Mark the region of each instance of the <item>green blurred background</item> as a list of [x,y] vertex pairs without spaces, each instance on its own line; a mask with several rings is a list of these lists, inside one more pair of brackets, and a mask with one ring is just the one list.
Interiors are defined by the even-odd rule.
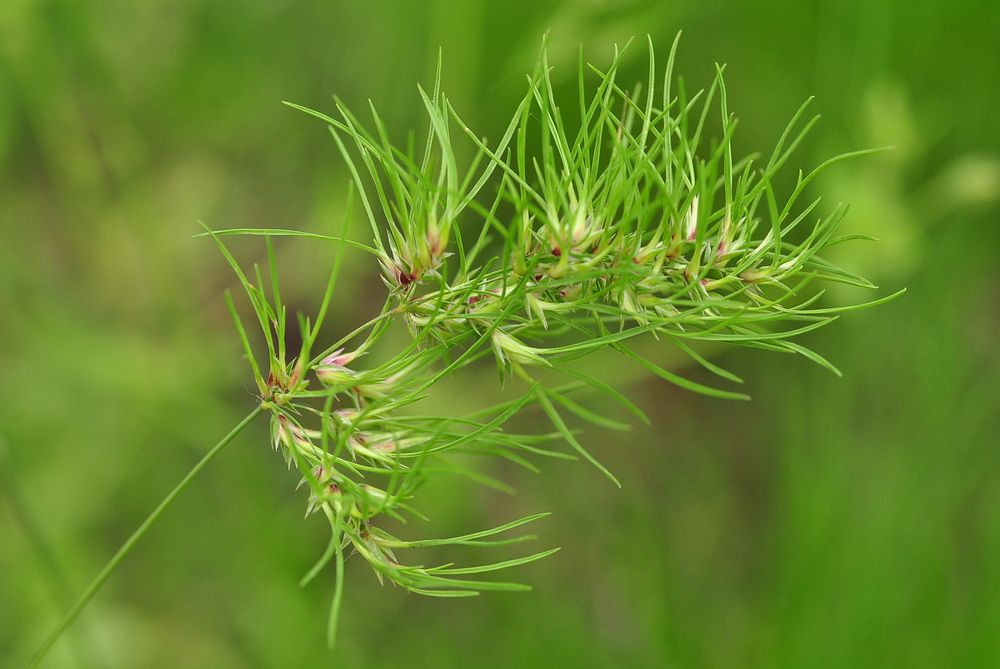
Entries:
[[[168,668],[303,667],[995,667],[1000,666],[1000,230],[1000,38],[1000,5],[993,0],[803,1],[467,0],[332,2],[185,0],[126,2],[3,0],[0,11],[0,666],[19,666],[102,563],[191,464],[252,405],[251,383],[221,297],[233,278],[209,242],[191,239],[199,219],[215,227],[288,227],[329,232],[341,219],[347,174],[322,124],[279,103],[287,99],[329,111],[335,93],[359,110],[370,96],[399,137],[424,123],[415,84],[431,80],[439,45],[445,57],[445,89],[472,126],[494,138],[519,98],[544,30],[551,29],[557,81],[572,91],[577,44],[605,63],[612,45],[649,32],[663,56],[677,30],[684,29],[678,67],[692,88],[709,83],[716,61],[728,63],[730,106],[741,118],[738,149],[768,151],[799,102],[813,93],[824,119],[794,162],[806,168],[837,151],[894,143],[896,151],[836,167],[815,192],[853,204],[847,228],[881,237],[882,243],[839,249],[837,261],[907,295],[873,311],[853,314],[807,340],[845,371],[841,380],[801,359],[757,352],[719,352],[720,361],[746,378],[753,402],[733,405],[637,379],[627,389],[655,420],[625,436],[591,430],[587,442],[624,482],[620,492],[586,465],[545,463],[541,476],[497,466],[492,471],[521,490],[514,498],[446,480],[426,489],[420,506],[435,522],[413,535],[459,533],[544,508],[539,547],[562,545],[564,551],[517,574],[536,586],[530,594],[492,594],[465,601],[427,600],[379,585],[364,564],[349,564],[339,650],[331,657],[323,642],[330,578],[301,590],[296,584],[326,543],[324,523],[302,519],[304,497],[257,423],[222,456],[144,540],[50,658],[50,667]],[[331,248],[285,242],[279,246],[287,298],[297,309],[315,309]],[[381,298],[381,285],[363,257],[350,256],[329,337],[349,331]],[[642,48],[634,49],[625,69],[638,81],[646,67]],[[239,243],[234,248],[245,262],[260,258],[261,245]]]

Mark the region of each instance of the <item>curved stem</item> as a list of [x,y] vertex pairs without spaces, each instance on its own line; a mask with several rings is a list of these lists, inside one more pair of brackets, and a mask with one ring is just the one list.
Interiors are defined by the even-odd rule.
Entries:
[[88,586],[69,610],[54,630],[50,633],[29,663],[29,669],[39,666],[54,644],[75,620],[135,545],[171,504],[178,495],[183,491],[208,463],[212,460],[263,410],[263,406],[258,406],[213,447],[181,480],[122,545]]

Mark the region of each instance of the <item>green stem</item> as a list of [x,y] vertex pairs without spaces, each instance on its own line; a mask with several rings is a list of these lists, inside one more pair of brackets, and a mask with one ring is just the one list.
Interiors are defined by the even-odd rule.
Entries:
[[[57,610],[62,609],[70,604],[72,595],[67,578],[52,549],[20,493],[15,475],[8,471],[8,464],[2,438],[0,438],[0,487],[6,493],[16,524],[20,525],[30,548],[34,551],[39,568],[48,578],[48,584],[52,586],[55,603]],[[86,661],[90,654],[83,643],[75,649],[79,660],[76,666],[92,666],[96,663]]]
[[179,494],[183,491],[208,463],[213,460],[264,408],[259,405],[239,423],[208,452],[184,477],[150,514],[145,520],[123,544],[81,595],[54,630],[49,635],[29,663],[29,669],[38,667],[55,643],[79,615],[139,540],[159,518]]

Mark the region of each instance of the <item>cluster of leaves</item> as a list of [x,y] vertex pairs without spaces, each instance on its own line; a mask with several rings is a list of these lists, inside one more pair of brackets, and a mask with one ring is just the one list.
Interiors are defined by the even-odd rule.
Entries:
[[[816,307],[823,291],[811,286],[817,280],[874,288],[868,281],[822,260],[821,251],[851,238],[834,234],[844,206],[819,217],[817,200],[799,203],[810,181],[833,162],[865,152],[841,155],[798,177],[789,195],[779,198],[773,179],[814,123],[800,107],[768,158],[734,158],[731,143],[737,120],[729,111],[721,66],[709,88],[690,96],[672,78],[676,41],[661,80],[650,43],[648,81],[627,91],[617,82],[624,49],[603,70],[579,60],[579,107],[569,112],[558,105],[544,46],[523,99],[499,141],[491,143],[473,133],[440,91],[440,69],[431,93],[420,91],[429,119],[425,144],[398,149],[373,106],[369,127],[338,101],[335,116],[292,105],[325,121],[353,177],[353,187],[372,229],[372,245],[330,236],[269,228],[209,231],[236,272],[252,304],[267,346],[267,369],[257,363],[244,325],[229,301],[271,425],[272,439],[309,488],[308,512],[325,515],[331,530],[330,545],[303,582],[334,561],[337,585],[329,630],[335,630],[346,555],[359,554],[381,578],[423,595],[464,596],[488,589],[522,589],[522,585],[480,579],[479,575],[549,556],[552,549],[501,562],[467,567],[406,565],[396,556],[406,548],[448,545],[494,545],[523,540],[496,536],[544,516],[525,517],[493,529],[448,539],[405,541],[376,525],[378,518],[420,514],[409,504],[420,484],[435,472],[452,471],[503,489],[503,483],[459,465],[449,454],[492,454],[534,469],[533,456],[587,459],[614,481],[614,476],[585,449],[563,417],[568,414],[609,428],[626,427],[571,398],[577,390],[598,390],[645,420],[641,411],[610,385],[579,370],[573,360],[611,347],[667,381],[710,396],[746,400],[744,394],[688,380],[640,355],[628,343],[642,336],[668,341],[725,382],[741,381],[694,350],[695,342],[725,343],[801,354],[836,372],[827,360],[793,338],[832,322],[841,312],[890,299],[843,307]],[[339,242],[323,304],[314,319],[299,317],[303,345],[293,357],[285,349],[286,313],[277,279],[271,236],[298,235]],[[350,246],[377,258],[389,293],[379,315],[318,353],[315,345],[335,287],[343,253]],[[413,410],[437,382],[486,357],[493,357],[501,376],[524,388],[517,398],[464,416],[421,415]],[[270,276],[244,272],[221,241],[227,233],[265,236]],[[413,337],[394,357],[365,368],[357,364],[396,321],[404,321]],[[509,433],[504,424],[530,404],[539,407],[554,427],[549,435]],[[710,140],[707,129],[718,122],[722,133]]]

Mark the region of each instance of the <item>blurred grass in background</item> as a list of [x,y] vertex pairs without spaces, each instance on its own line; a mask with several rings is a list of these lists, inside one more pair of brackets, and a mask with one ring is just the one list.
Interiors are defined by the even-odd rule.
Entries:
[[[625,483],[620,492],[585,465],[545,463],[543,475],[498,470],[522,492],[514,498],[452,482],[429,487],[420,501],[441,535],[548,508],[539,546],[563,545],[563,552],[519,574],[537,587],[530,595],[493,594],[465,602],[427,600],[379,587],[366,569],[350,565],[337,663],[328,657],[322,636],[331,585],[295,586],[325,544],[323,523],[302,520],[303,496],[267,444],[263,422],[244,435],[176,505],[115,576],[49,662],[54,667],[542,666],[675,667],[1000,666],[1000,261],[999,5],[991,0],[806,2],[763,0],[725,3],[543,0],[320,3],[150,0],[140,3],[7,0],[0,11],[0,665],[15,666],[27,657],[67,603],[181,474],[252,405],[251,385],[221,298],[233,279],[208,242],[190,239],[200,218],[213,227],[268,226],[330,231],[340,218],[347,175],[323,126],[279,104],[284,99],[327,110],[335,93],[359,110],[370,96],[399,137],[423,121],[415,83],[430,79],[439,45],[445,53],[445,90],[476,131],[495,137],[521,93],[544,29],[551,29],[556,72],[572,94],[577,45],[598,63],[629,36],[650,33],[661,50],[684,29],[678,68],[692,89],[708,83],[716,61],[729,63],[730,104],[741,118],[737,147],[768,150],[800,101],[813,93],[824,119],[795,163],[806,168],[837,151],[894,143],[897,151],[840,166],[821,181],[819,194],[853,203],[847,226],[884,240],[840,249],[839,261],[907,294],[890,305],[847,318],[808,341],[844,369],[842,380],[802,360],[760,353],[727,353],[723,362],[748,379],[751,404],[724,404],[645,380],[629,388],[655,422],[622,438],[592,430],[587,442]],[[295,242],[280,245],[288,301],[307,312],[318,302],[331,249]],[[347,332],[376,306],[383,289],[363,257],[350,258],[329,337]],[[636,80],[646,71],[642,48],[628,62]],[[247,261],[260,256],[259,245],[235,245]]]

